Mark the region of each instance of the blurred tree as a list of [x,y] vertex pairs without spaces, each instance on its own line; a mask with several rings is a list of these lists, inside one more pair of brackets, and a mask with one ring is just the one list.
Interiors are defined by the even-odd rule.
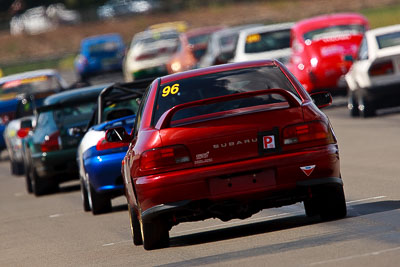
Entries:
[[9,9],[9,12],[11,16],[17,15],[21,15],[25,10],[26,9],[26,5],[24,0],[15,0],[11,5]]

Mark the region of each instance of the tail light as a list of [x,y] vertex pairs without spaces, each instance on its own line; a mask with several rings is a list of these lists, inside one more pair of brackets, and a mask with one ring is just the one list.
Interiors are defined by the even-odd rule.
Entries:
[[377,76],[382,75],[393,74],[394,72],[394,68],[393,63],[390,59],[390,61],[375,63],[370,67],[369,72],[368,70],[370,76]]
[[333,134],[330,127],[321,121],[315,121],[311,122],[302,124],[294,125],[286,127],[283,131],[283,144],[286,145],[298,144],[299,143],[322,140],[327,142],[325,143],[333,143],[335,142]]
[[44,142],[41,144],[41,148],[42,152],[46,152],[55,151],[61,149],[61,139],[59,131],[56,131],[50,135],[46,135],[45,138]]
[[183,164],[188,163],[191,161],[189,152],[187,148],[183,145],[177,145],[175,146],[165,147],[148,150],[142,153],[140,159],[140,167],[141,171],[157,170],[167,168],[175,169],[180,167]]
[[32,129],[30,128],[20,128],[17,132],[17,136],[22,139],[26,137],[29,133],[29,131]]
[[107,142],[109,141],[105,140],[105,136],[98,141],[98,142],[96,146],[96,150],[100,151],[110,149],[122,147],[128,146],[129,144],[130,143],[116,142]]

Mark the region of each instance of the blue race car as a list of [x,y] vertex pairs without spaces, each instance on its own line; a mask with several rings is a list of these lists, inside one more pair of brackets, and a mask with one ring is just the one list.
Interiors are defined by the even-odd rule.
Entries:
[[81,41],[80,52],[75,59],[74,64],[76,73],[80,76],[81,80],[85,80],[95,75],[112,71],[118,71],[122,70],[122,63],[125,52],[125,45],[121,36],[115,32],[111,34],[98,35],[85,38]]
[[112,207],[111,203],[111,199],[124,194],[124,189],[121,172],[121,163],[128,149],[129,143],[110,143],[105,140],[105,133],[107,129],[122,125],[129,132],[133,129],[139,102],[146,87],[150,84],[151,80],[144,80],[130,83],[120,84],[115,84],[104,89],[99,96],[98,101],[98,107],[79,146],[77,154],[77,158],[79,169],[83,207],[85,211],[92,211],[93,215],[111,211]]

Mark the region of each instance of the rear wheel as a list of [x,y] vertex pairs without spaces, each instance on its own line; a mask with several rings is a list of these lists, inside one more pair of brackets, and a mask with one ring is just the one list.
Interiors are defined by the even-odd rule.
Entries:
[[304,203],[305,212],[308,217],[312,217],[317,215],[319,214],[318,199],[314,198],[309,198],[311,199],[304,200],[303,205]]
[[140,219],[141,233],[144,247],[146,250],[150,250],[160,248],[169,247],[169,230],[166,224],[160,218],[156,218],[149,222],[143,222]]
[[26,188],[28,193],[33,193],[33,189],[31,177],[30,171],[27,168],[25,171],[25,176]]
[[360,114],[358,106],[359,106],[357,100],[357,99],[354,92],[353,91],[349,91],[348,94],[348,105],[347,105],[350,112],[350,116],[353,117],[358,117]]
[[88,193],[88,191],[85,185],[85,184],[82,179],[80,179],[81,185],[81,195],[83,204],[83,208],[86,212],[91,210],[90,207]]
[[360,116],[364,118],[371,117],[375,116],[376,112],[374,105],[375,104],[371,101],[368,101],[368,100],[364,94],[360,92],[357,99],[358,103],[358,107],[360,115]]
[[112,211],[111,199],[100,194],[98,194],[90,183],[89,182],[88,195],[88,199],[89,205],[91,210],[94,215],[110,212]]
[[132,238],[134,245],[142,245],[143,243],[141,232],[140,223],[134,210],[130,205],[128,202],[128,207],[130,220],[131,232]]
[[319,198],[320,202],[320,215],[323,220],[332,220],[342,218],[347,215],[347,210],[343,186],[329,186],[322,188],[321,193]]
[[59,184],[55,182],[46,180],[39,177],[36,172],[33,168],[30,174],[30,175],[33,193],[37,196],[40,196],[45,194],[52,193],[58,191],[59,187]]

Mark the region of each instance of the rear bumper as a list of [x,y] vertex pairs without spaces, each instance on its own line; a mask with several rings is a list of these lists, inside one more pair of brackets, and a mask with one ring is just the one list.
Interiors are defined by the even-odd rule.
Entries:
[[393,106],[400,105],[400,83],[395,83],[397,84],[393,84],[385,85],[375,86],[368,88],[361,89],[363,94],[364,94],[368,101],[373,102],[374,102],[374,106],[379,107],[388,107]]
[[35,169],[38,176],[42,179],[53,179],[59,181],[59,182],[77,179],[79,179],[78,171],[78,167],[76,161],[76,147],[71,149],[67,149],[56,151],[49,152],[45,153],[40,153],[32,154],[32,164]]
[[109,193],[122,195],[124,187],[122,180],[121,171],[121,163],[127,151],[123,151],[123,152],[104,155],[92,157],[85,159],[85,169],[87,173],[88,177],[90,183],[93,187],[98,193]]
[[[159,210],[173,210],[175,206],[180,207],[184,206],[188,203],[206,202],[213,203],[220,203],[226,201],[255,203],[269,199],[268,203],[264,203],[262,207],[272,207],[292,204],[304,200],[307,196],[307,192],[303,189],[313,185],[332,184],[341,184],[340,173],[340,163],[337,145],[332,144],[326,146],[309,149],[297,152],[253,159],[243,161],[172,172],[160,175],[141,177],[134,180],[135,189],[143,217],[156,215]],[[308,177],[299,167],[315,165],[313,172]],[[182,205],[173,203],[184,203]]]
[[[145,222],[151,222],[154,218],[166,215],[169,216],[173,215],[173,221],[177,223],[185,221],[202,220],[213,217],[218,217],[222,219],[228,220],[232,218],[232,211],[243,209],[243,207],[250,210],[248,216],[262,209],[276,207],[293,204],[307,199],[309,194],[309,188],[312,188],[320,186],[343,186],[342,179],[337,177],[328,177],[326,178],[315,179],[299,182],[297,184],[295,189],[279,194],[271,195],[258,198],[250,199],[244,203],[233,200],[212,202],[208,200],[194,200],[196,201],[187,200],[171,203],[156,205],[141,213],[142,220]],[[227,210],[230,214],[224,214]]]

